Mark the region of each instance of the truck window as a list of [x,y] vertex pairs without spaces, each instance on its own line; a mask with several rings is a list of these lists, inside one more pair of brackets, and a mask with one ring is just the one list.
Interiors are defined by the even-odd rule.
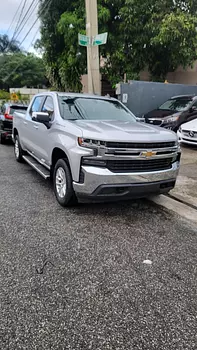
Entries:
[[32,106],[31,105],[31,110],[30,114],[32,114],[34,112],[39,112],[41,107],[41,104],[43,100],[43,96],[37,96],[34,100]]
[[48,112],[50,114],[51,118],[51,120],[53,120],[54,114],[54,105],[53,100],[51,96],[50,96],[46,97],[46,98],[42,108],[42,112]]

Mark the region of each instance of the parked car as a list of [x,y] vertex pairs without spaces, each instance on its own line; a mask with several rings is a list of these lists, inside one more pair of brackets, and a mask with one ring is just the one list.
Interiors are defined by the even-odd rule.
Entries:
[[147,123],[167,128],[172,130],[176,132],[182,124],[191,120],[197,118],[197,96],[191,95],[183,95],[181,96],[176,96],[171,98],[159,107],[144,115],[145,121]]
[[142,123],[138,123],[134,115],[120,102],[116,99],[89,95],[48,92],[34,96],[25,116],[16,112],[13,121],[13,136],[15,144],[15,156],[18,163],[24,160],[46,179],[52,177],[54,185],[54,192],[59,203],[63,206],[71,205],[77,198],[79,202],[93,201],[104,201],[125,199],[137,197],[145,197],[150,194],[167,192],[174,188],[179,169],[180,159],[180,150],[177,135],[173,132]]
[[180,143],[183,143],[191,145],[197,146],[197,119],[196,119],[182,125],[179,129],[177,134],[179,139]]
[[13,119],[13,115],[15,111],[26,112],[26,111],[28,107],[27,105],[12,103],[6,103],[2,105],[0,109],[0,143],[4,144],[7,140],[12,139],[12,129]]

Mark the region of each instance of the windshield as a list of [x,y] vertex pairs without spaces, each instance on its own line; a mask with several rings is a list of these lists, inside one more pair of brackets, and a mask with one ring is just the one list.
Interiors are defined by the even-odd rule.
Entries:
[[178,98],[180,99],[172,99],[167,101],[159,107],[159,110],[166,110],[181,111],[186,110],[191,103],[193,101],[190,99],[182,99]]
[[77,98],[68,98],[64,96],[59,96],[60,110],[61,115],[63,119],[68,120],[78,120],[82,119],[89,120],[107,120],[126,121],[135,122],[136,120],[135,116],[129,111],[121,104],[117,101],[111,101],[102,99],[90,98],[85,98],[81,97]]

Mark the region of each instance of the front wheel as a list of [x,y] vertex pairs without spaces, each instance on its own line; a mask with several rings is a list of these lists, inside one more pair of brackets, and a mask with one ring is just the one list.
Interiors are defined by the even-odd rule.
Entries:
[[17,135],[16,134],[14,148],[15,157],[17,161],[18,162],[22,163],[23,161],[23,155],[24,153],[20,144],[19,136]]
[[77,200],[73,189],[72,180],[72,176],[69,167],[64,159],[59,159],[61,160],[58,160],[55,166],[53,176],[53,182],[55,195],[60,205],[64,207],[69,206],[76,204]]

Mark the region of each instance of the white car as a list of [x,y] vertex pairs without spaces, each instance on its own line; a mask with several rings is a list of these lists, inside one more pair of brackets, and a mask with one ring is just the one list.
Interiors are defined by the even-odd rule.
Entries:
[[196,145],[197,147],[197,119],[195,119],[191,121],[183,124],[180,127],[177,133],[178,134],[179,142],[182,143],[193,145]]

